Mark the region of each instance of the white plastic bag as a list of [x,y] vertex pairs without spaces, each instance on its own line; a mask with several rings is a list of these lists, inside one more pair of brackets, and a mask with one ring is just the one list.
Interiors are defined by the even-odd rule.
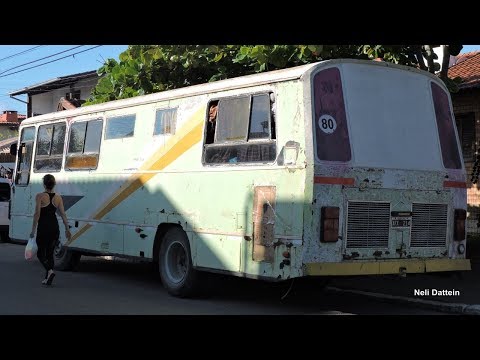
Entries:
[[35,238],[33,237],[34,238],[30,238],[26,246],[25,251],[25,258],[26,260],[30,260],[33,259],[37,252],[37,246]]

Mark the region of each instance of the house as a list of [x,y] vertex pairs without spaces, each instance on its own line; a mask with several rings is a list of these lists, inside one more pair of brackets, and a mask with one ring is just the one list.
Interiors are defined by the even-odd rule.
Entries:
[[17,142],[18,138],[18,129],[21,122],[27,116],[18,114],[17,111],[7,110],[0,114],[0,177],[6,177],[6,169],[13,169],[15,161],[15,156],[10,155],[10,145]]
[[451,94],[456,123],[467,173],[467,187],[468,217],[468,228],[469,232],[480,232],[480,227],[477,227],[477,222],[480,217],[480,186],[473,175],[477,173],[476,161],[479,150],[480,138],[480,51],[476,51],[458,55],[455,59],[452,66],[449,69],[448,75],[450,78],[461,77],[463,82],[460,84],[458,93]]
[[18,114],[17,111],[7,110],[0,114],[0,153],[8,152],[1,146],[5,141],[15,142],[11,139],[17,139],[19,126],[22,120],[27,116]]
[[[8,94],[13,98],[27,104],[27,117],[34,116],[61,110],[74,108],[80,106],[90,95],[93,89],[96,85],[99,77],[96,71],[89,71],[81,73],[75,74],[55,78],[14,91]],[[27,95],[27,101],[16,98],[19,95]]]

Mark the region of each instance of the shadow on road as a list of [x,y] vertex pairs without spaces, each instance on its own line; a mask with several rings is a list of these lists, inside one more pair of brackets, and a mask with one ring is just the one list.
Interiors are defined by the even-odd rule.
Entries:
[[[220,300],[263,301],[273,304],[298,304],[305,305],[309,303],[318,305],[321,297],[328,296],[323,290],[327,282],[321,279],[313,278],[305,278],[276,282],[269,282],[217,274],[202,273],[202,278],[204,289],[199,297]],[[154,265],[150,263],[142,263],[116,258],[109,260],[103,258],[85,257],[81,261],[77,271],[83,273],[93,273],[97,276],[106,275],[143,283],[147,286],[161,286],[161,281]]]

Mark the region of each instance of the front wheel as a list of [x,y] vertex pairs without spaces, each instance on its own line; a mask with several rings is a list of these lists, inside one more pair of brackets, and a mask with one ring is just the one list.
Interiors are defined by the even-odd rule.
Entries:
[[195,294],[198,288],[199,277],[198,272],[194,269],[192,264],[190,247],[187,235],[181,228],[174,227],[168,230],[160,246],[158,259],[160,276],[163,284],[169,294],[179,297],[189,297]]
[[54,251],[54,256],[55,268],[61,271],[65,271],[74,270],[78,265],[80,261],[81,254],[66,247],[62,245],[60,241],[57,241]]

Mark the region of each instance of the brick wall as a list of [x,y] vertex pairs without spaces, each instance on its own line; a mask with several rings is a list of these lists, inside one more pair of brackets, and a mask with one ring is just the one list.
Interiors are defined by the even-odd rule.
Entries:
[[[456,94],[452,94],[452,102],[455,116],[466,113],[471,113],[472,111],[475,115],[475,148],[478,153],[480,153],[480,89],[465,89]],[[468,232],[473,233],[480,233],[480,227],[477,227],[477,223],[480,216],[480,184],[471,184],[471,177],[474,161],[474,160],[465,160],[465,164],[467,175],[467,197],[468,209],[467,220]]]
[[19,122],[25,118],[24,115],[18,115],[17,112],[13,111],[4,111],[4,112],[0,114],[0,122],[11,123],[15,123]]

